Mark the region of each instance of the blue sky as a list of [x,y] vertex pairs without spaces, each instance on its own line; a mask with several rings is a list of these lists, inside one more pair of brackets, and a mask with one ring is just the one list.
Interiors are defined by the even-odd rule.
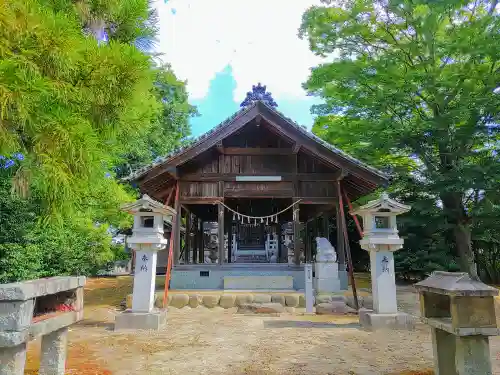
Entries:
[[239,109],[239,105],[253,85],[261,82],[272,93],[280,111],[300,124],[305,125],[310,129],[314,120],[309,108],[316,102],[314,98],[308,97],[300,85],[308,78],[310,68],[321,61],[309,51],[307,42],[296,37],[303,11],[320,0],[254,0],[250,1],[236,0],[156,0],[160,21],[159,52],[164,53],[163,60],[170,63],[179,78],[186,80],[191,103],[197,106],[201,116],[192,120],[193,135],[198,135],[214,127]]

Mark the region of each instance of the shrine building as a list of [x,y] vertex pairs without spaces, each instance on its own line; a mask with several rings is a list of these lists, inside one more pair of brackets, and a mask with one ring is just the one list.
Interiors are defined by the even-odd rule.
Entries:
[[[314,262],[316,244],[315,237],[327,237],[335,247],[342,289],[348,289],[344,231],[338,202],[353,201],[388,183],[388,178],[384,173],[361,162],[319,138],[278,111],[277,105],[264,86],[258,84],[248,93],[239,111],[190,144],[133,173],[127,179],[153,199],[175,208],[177,214],[174,218],[173,264],[170,287],[174,289],[252,289],[299,290],[304,288],[304,263]],[[158,254],[158,272],[164,274],[168,256],[168,246]]]

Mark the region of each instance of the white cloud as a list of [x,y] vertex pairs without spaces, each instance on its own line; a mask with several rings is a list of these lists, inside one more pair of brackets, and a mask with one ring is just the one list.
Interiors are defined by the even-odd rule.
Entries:
[[185,0],[155,0],[161,23],[159,51],[165,54],[164,60],[170,62],[179,78],[188,79],[188,89],[193,100],[206,96],[210,80],[227,65],[231,64],[237,85],[235,92],[235,101],[241,101],[254,83],[260,82],[266,85],[275,98],[306,98],[301,85],[308,77],[310,67],[317,65],[320,60],[309,51],[307,41],[299,39],[297,35],[303,13],[309,6],[319,3],[319,0]]

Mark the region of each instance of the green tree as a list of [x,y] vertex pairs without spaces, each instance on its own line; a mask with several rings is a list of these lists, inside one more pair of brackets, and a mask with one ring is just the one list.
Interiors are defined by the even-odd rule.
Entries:
[[6,0],[0,8],[0,282],[65,274],[93,274],[115,258],[124,256],[123,251],[112,246],[109,225],[118,228],[129,225],[131,217],[119,211],[120,204],[134,198],[136,192],[118,179],[135,158],[138,164],[147,163],[181,143],[189,133],[188,118],[196,111],[188,104],[185,83],[178,80],[169,66],[157,66],[149,50],[155,39],[156,28],[155,15],[148,0]]
[[324,103],[313,109],[319,116],[314,128],[333,137],[337,144],[357,154],[381,161],[388,156],[409,167],[409,175],[418,185],[429,200],[441,205],[453,246],[460,258],[460,268],[477,277],[471,237],[471,230],[477,209],[470,205],[478,191],[485,191],[484,200],[499,187],[500,165],[496,156],[498,135],[496,123],[500,112],[499,96],[495,93],[500,77],[499,59],[500,19],[495,9],[496,3],[476,1],[391,0],[387,1],[350,0],[334,6],[327,0],[323,5],[310,8],[304,15],[300,33],[309,40],[311,50],[319,55],[331,57],[331,61],[314,68],[305,86],[310,93],[324,98]]
[[[68,215],[89,209],[87,203],[89,196],[116,201],[127,199],[127,193],[117,181],[106,176],[136,142],[148,135],[162,107],[155,96],[153,86],[155,75],[152,58],[138,50],[133,42],[142,36],[151,34],[151,30],[142,26],[149,13],[148,2],[144,0],[110,1],[84,0],[75,2],[68,0],[6,0],[0,10],[0,101],[2,108],[0,115],[0,156],[20,151],[26,158],[14,177],[14,189],[23,195],[33,189],[37,191],[45,212],[53,216]],[[108,33],[108,43],[98,43],[86,30],[99,19],[104,19]]]
[[120,178],[129,175],[132,171],[145,164],[151,163],[158,157],[164,156],[177,147],[183,145],[191,134],[191,129],[189,125],[189,117],[197,115],[196,108],[188,103],[188,95],[185,82],[178,79],[175,75],[170,65],[162,65],[154,68],[155,76],[153,90],[154,95],[156,99],[161,105],[161,109],[152,120],[152,124],[144,137],[138,138],[133,146],[124,156],[124,162],[115,167],[116,175]]

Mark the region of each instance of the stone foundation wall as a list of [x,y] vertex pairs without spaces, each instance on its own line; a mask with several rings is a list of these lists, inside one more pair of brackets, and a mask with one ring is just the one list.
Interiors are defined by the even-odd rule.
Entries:
[[[215,293],[211,294],[203,293],[169,293],[167,303],[169,307],[182,308],[188,306],[192,308],[203,306],[208,308],[221,307],[225,309],[237,307],[251,303],[278,303],[285,307],[301,308],[305,308],[305,298],[304,294],[296,293],[291,294],[283,293]],[[320,295],[315,298],[315,305],[328,304],[334,301],[344,303],[351,308],[355,307],[352,295],[336,294],[334,295]],[[360,307],[368,308],[372,308],[373,304],[371,296],[366,295],[362,296],[358,296]],[[155,298],[155,307],[162,308],[163,298],[163,292],[157,292]],[[126,297],[126,308],[131,308],[132,302],[132,293]]]
[[224,266],[212,265],[180,266],[175,267],[172,271],[170,288],[177,290],[191,290],[195,289],[212,290],[224,290],[224,277],[233,276],[289,276],[293,277],[293,290],[299,290],[304,289],[305,282],[304,275],[304,271],[302,267],[297,268],[277,265],[271,265],[265,264],[257,266],[249,266],[231,267],[231,265],[222,265]]

